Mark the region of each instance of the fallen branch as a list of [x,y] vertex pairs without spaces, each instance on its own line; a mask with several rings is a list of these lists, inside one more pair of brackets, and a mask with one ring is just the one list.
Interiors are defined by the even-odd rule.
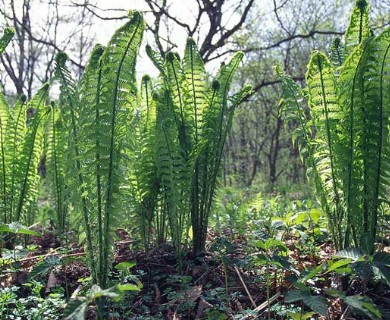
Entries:
[[72,257],[83,256],[87,254],[84,252],[69,254],[64,254],[53,252],[51,252],[43,255],[39,255],[25,258],[23,258],[9,263],[18,262],[24,262],[34,260],[43,259],[49,256],[60,256],[61,259],[64,258]]
[[257,307],[247,287],[241,276],[239,269],[238,270],[237,266],[234,266],[234,268],[244,288],[254,308],[258,308]]
[[[253,312],[258,313],[269,306],[270,305],[278,299],[281,295],[281,293],[279,292],[277,293],[268,300],[270,301],[266,301],[254,309]],[[241,319],[241,320],[245,320],[250,319],[251,316],[249,315],[247,315],[242,318]],[[254,319],[259,318],[256,315]]]

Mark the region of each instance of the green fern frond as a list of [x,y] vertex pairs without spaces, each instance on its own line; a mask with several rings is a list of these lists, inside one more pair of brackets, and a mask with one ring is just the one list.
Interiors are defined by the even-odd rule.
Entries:
[[67,220],[67,184],[66,180],[67,168],[66,153],[67,153],[64,123],[62,117],[61,112],[56,104],[52,101],[51,106],[50,120],[48,121],[46,141],[46,165],[48,174],[50,177],[49,181],[52,183],[52,190],[54,198],[56,217],[56,223],[59,231],[61,232],[65,231]]
[[322,180],[329,199],[337,204],[340,200],[338,174],[336,164],[338,163],[336,158],[337,154],[336,150],[339,143],[338,130],[337,126],[342,118],[342,114],[338,102],[336,89],[335,85],[334,70],[326,56],[322,53],[316,51],[312,53],[306,76],[307,84],[310,98],[309,103],[310,111],[313,123],[318,129],[314,143],[315,145],[314,156],[317,168]]
[[1,159],[0,174],[1,178],[0,182],[1,190],[1,203],[0,207],[3,213],[3,223],[11,223],[11,212],[9,206],[9,202],[8,183],[7,178],[9,174],[8,169],[8,161],[6,153],[7,152],[8,136],[7,127],[10,114],[9,113],[9,107],[5,99],[3,92],[3,88],[0,86],[0,145]]
[[80,145],[79,140],[80,138],[78,122],[79,103],[78,94],[75,83],[72,78],[69,71],[66,67],[66,62],[67,56],[63,53],[58,53],[56,59],[56,66],[55,75],[61,85],[60,104],[63,112],[63,116],[66,126],[68,126],[70,134],[69,135],[68,147],[70,155],[70,159],[74,162],[69,165],[69,170],[72,176],[76,177],[69,188],[75,203],[80,204],[83,220],[84,229],[86,236],[86,241],[88,260],[91,270],[92,276],[92,280],[95,284],[98,279],[96,265],[93,253],[94,252],[89,210],[90,206],[88,201],[85,180],[82,171],[82,167],[80,153]]
[[161,55],[152,49],[150,45],[147,45],[146,48],[146,52],[148,56],[151,60],[155,66],[164,77],[166,77],[164,65],[164,60],[162,56],[161,58]]
[[43,151],[44,133],[44,129],[46,119],[49,109],[45,109],[46,101],[48,96],[49,84],[45,84],[27,105],[28,109],[33,110],[34,114],[31,119],[27,128],[26,135],[24,139],[20,161],[17,167],[15,179],[19,188],[17,195],[14,219],[18,222],[24,214],[24,219],[27,225],[30,225],[32,222],[28,213],[29,205],[35,202],[35,197],[38,192],[38,182],[40,178],[38,174],[38,168]]
[[179,56],[170,51],[166,56],[165,62],[166,74],[166,86],[170,93],[170,97],[172,100],[172,105],[174,112],[173,116],[178,127],[180,143],[187,157],[191,148],[191,140],[193,128],[191,118],[191,114],[189,114],[190,109],[186,107],[184,97],[184,90],[183,86],[184,76]]
[[207,105],[206,97],[207,79],[203,60],[201,57],[195,42],[192,38],[188,38],[187,40],[183,63],[183,77],[184,75],[183,86],[184,106],[187,119],[185,120],[191,122],[191,124],[187,124],[187,127],[193,128],[193,137],[191,137],[191,144],[196,145],[200,140],[203,121],[203,112]]
[[340,38],[336,38],[332,43],[330,53],[330,59],[335,69],[341,66],[344,60],[343,53],[343,49],[342,47]]
[[[109,156],[107,161],[102,161],[100,170],[106,172],[103,183],[105,187],[104,205],[104,214],[103,233],[104,237],[103,256],[104,261],[109,259],[110,248],[112,243],[111,236],[113,229],[115,217],[114,212],[116,206],[115,202],[118,198],[120,183],[120,178],[122,177],[121,166],[121,145],[126,133],[126,124],[129,113],[133,112],[137,99],[137,90],[135,70],[135,65],[138,52],[141,43],[144,27],[144,22],[141,13],[137,12],[133,12],[129,22],[117,30],[108,45],[102,57],[102,91],[100,97],[102,107],[100,115],[101,119],[101,130],[109,139],[101,141],[101,147],[105,149]],[[106,285],[107,270],[103,270],[102,287]]]
[[16,205],[15,202],[17,198],[17,183],[16,178],[19,171],[20,162],[17,156],[22,153],[27,129],[26,125],[27,123],[27,110],[26,97],[22,96],[15,104],[15,108],[13,114],[9,118],[7,125],[7,143],[5,149],[5,161],[7,164],[7,169],[9,178],[9,182],[7,187],[9,212],[13,213]]
[[11,41],[13,37],[15,32],[14,29],[8,27],[4,29],[4,33],[2,37],[0,39],[0,55],[2,54],[8,45],[10,41]]
[[231,124],[235,108],[250,93],[250,88],[246,87],[241,91],[229,99],[229,91],[233,76],[243,57],[243,53],[237,53],[227,65],[223,64],[211,87],[208,83],[203,61],[193,40],[188,38],[183,62],[176,53],[170,52],[166,55],[163,65],[157,54],[147,47],[148,54],[161,73],[162,81],[160,85],[162,94],[158,99],[156,139],[157,149],[157,167],[160,186],[163,195],[160,208],[166,209],[172,237],[177,254],[180,255],[180,245],[188,222],[188,212],[191,212],[194,251],[199,252],[204,249],[208,220],[215,188],[224,143]]
[[239,94],[232,98],[230,106],[228,95],[233,76],[239,65],[243,57],[243,52],[236,53],[228,64],[223,64],[216,78],[213,82],[207,94],[207,98],[208,104],[204,110],[201,140],[194,149],[192,157],[195,159],[194,168],[194,173],[192,179],[192,201],[191,217],[194,236],[194,250],[198,252],[203,250],[207,231],[208,220],[215,191],[217,178],[224,144],[227,134],[231,126],[234,111],[239,102],[251,91],[249,87],[244,88]]
[[369,14],[370,6],[367,0],[357,0],[355,7],[351,15],[350,22],[347,30],[345,35],[344,58],[347,58],[350,53],[352,52],[353,48],[362,43],[363,41],[371,36],[371,31],[370,27]]
[[[366,120],[365,133],[363,137],[362,152],[365,165],[364,177],[365,179],[364,190],[365,196],[364,207],[362,245],[367,252],[372,252],[373,248],[373,239],[375,239],[379,208],[381,199],[387,199],[390,182],[389,176],[390,168],[390,147],[389,136],[390,114],[390,77],[389,73],[390,57],[390,29],[389,27],[368,45],[369,54],[365,65],[363,75],[365,100],[363,113]],[[371,244],[365,243],[365,238],[372,239]]]
[[104,219],[103,215],[104,207],[103,203],[104,193],[102,163],[107,161],[108,157],[105,150],[101,147],[102,139],[102,124],[101,114],[104,107],[101,103],[101,96],[102,88],[101,84],[102,80],[102,56],[104,52],[104,48],[100,45],[96,45],[92,52],[80,84],[80,97],[79,130],[80,160],[82,168],[83,180],[86,185],[85,192],[87,196],[89,204],[88,213],[88,222],[97,229],[97,232],[92,232],[91,236],[93,243],[96,247],[97,254],[93,257],[98,268],[97,273],[97,283],[102,284],[102,275],[105,269],[105,264],[103,255],[104,251],[104,238],[103,229]]
[[[298,84],[290,77],[281,71],[280,67],[276,67],[276,72],[280,78],[283,84],[282,107],[281,111],[285,116],[286,121],[292,121],[298,124],[298,125],[293,134],[293,142],[297,143],[301,156],[302,161],[306,163],[309,177],[313,179],[317,195],[324,211],[329,217],[334,213],[334,209],[330,202],[327,193],[323,192],[326,188],[316,165],[315,148],[317,144],[313,141],[314,137],[312,130],[310,126],[310,121],[306,114],[304,107],[305,94]],[[334,223],[333,219],[329,219],[329,225],[331,233],[337,245],[337,239],[339,239],[339,231],[338,224]]]
[[[340,176],[345,168],[341,168],[339,158],[341,145],[339,136],[340,130],[338,127],[343,116],[341,109],[338,103],[337,93],[335,81],[334,70],[330,62],[324,54],[315,50],[311,56],[306,76],[309,98],[309,105],[312,125],[316,126],[316,132],[315,137],[311,142],[313,147],[312,154],[314,165],[319,178],[316,183],[319,187],[318,192],[325,194],[319,196],[322,199],[326,198],[327,200],[325,209],[329,217],[330,223],[336,246],[339,246],[342,230],[341,224],[345,217],[345,212],[342,200],[344,195],[341,192],[341,185]],[[333,229],[332,222],[337,221]]]
[[179,139],[178,128],[175,119],[170,93],[167,89],[158,102],[157,109],[157,129],[156,133],[157,141],[157,171],[162,191],[163,202],[165,203],[164,207],[167,211],[167,216],[176,253],[179,254],[181,249],[181,243],[186,229],[185,224],[187,220],[188,208],[188,200],[189,196],[188,192],[189,182],[186,173],[186,166],[183,151]]
[[341,166],[346,168],[346,174],[342,175],[345,202],[347,211],[345,225],[345,237],[343,247],[349,247],[353,238],[356,246],[356,235],[360,233],[360,227],[362,223],[360,211],[362,210],[361,204],[363,197],[363,168],[361,164],[363,163],[360,138],[365,135],[366,119],[363,112],[364,108],[364,101],[362,77],[362,68],[365,64],[367,59],[366,51],[369,41],[367,40],[352,51],[340,69],[340,75],[337,84],[339,89],[338,93],[339,104],[342,109],[343,115],[341,140],[341,144],[344,149],[340,149],[340,158]]
[[156,164],[156,102],[153,98],[153,89],[152,82],[149,76],[143,76],[141,83],[141,95],[140,108],[136,110],[131,126],[129,139],[132,143],[129,152],[129,161],[131,164],[129,170],[129,174],[131,186],[131,195],[135,205],[135,210],[141,225],[145,248],[147,249],[150,243],[150,232],[155,214],[157,203],[157,196],[159,191]]

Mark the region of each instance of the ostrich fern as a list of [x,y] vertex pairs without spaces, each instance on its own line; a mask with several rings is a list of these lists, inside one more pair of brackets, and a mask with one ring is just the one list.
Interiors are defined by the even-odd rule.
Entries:
[[[48,94],[49,87],[46,83],[28,103],[25,96],[21,96],[16,102],[14,107],[10,107],[6,101],[1,88],[0,95],[0,183],[2,220],[5,224],[21,220],[24,224],[31,224],[33,219],[33,208],[36,201],[38,183],[40,178],[37,172],[43,149],[43,128],[48,111],[45,105]],[[0,55],[2,54],[13,37],[14,32],[11,28],[6,28],[3,35],[0,39]],[[32,116],[27,118],[28,110],[32,110]]]
[[137,12],[132,12],[128,22],[116,31],[107,47],[95,46],[80,85],[73,81],[65,65],[66,56],[62,53],[58,56],[56,75],[61,84],[61,92],[64,116],[72,133],[68,143],[74,160],[75,185],[74,202],[80,206],[86,238],[90,265],[94,281],[104,288],[107,284],[107,276],[109,271],[110,255],[113,251],[112,237],[123,210],[123,197],[121,189],[123,184],[124,170],[127,166],[125,154],[125,147],[128,127],[137,101],[137,90],[135,72],[135,64],[138,51],[142,38],[144,26],[142,15]]
[[157,212],[159,189],[156,164],[156,101],[153,97],[153,90],[152,81],[149,76],[143,76],[141,83],[141,95],[138,102],[138,108],[134,111],[134,116],[131,122],[128,139],[130,141],[129,154],[129,161],[130,165],[128,174],[130,182],[130,190],[129,195],[140,226],[145,248],[146,249],[150,246],[154,220],[156,220],[157,230],[158,241],[162,242],[164,231],[160,229],[164,224],[160,216]]
[[68,219],[67,215],[68,211],[68,196],[67,165],[67,159],[66,155],[67,151],[66,136],[66,130],[64,130],[64,121],[62,117],[61,111],[53,101],[51,104],[51,112],[47,126],[46,133],[46,163],[47,171],[51,185],[51,189],[53,193],[54,203],[56,215],[56,220],[57,228],[59,232],[64,232],[68,223]]
[[[366,1],[358,0],[351,16],[351,20],[345,36],[344,50],[339,39],[332,44],[330,60],[324,53],[316,51],[312,53],[306,76],[307,86],[307,95],[287,76],[277,68],[284,87],[284,99],[288,116],[299,123],[295,136],[301,140],[300,149],[312,174],[321,204],[329,219],[329,223],[336,249],[341,249],[352,245],[359,246],[369,253],[373,251],[378,227],[378,218],[385,204],[390,183],[389,178],[390,169],[389,165],[390,147],[389,135],[390,97],[390,27],[375,37],[368,26],[369,22],[368,16],[369,6]],[[304,98],[308,99],[310,119],[306,118],[302,105]]]
[[212,83],[208,83],[204,63],[194,41],[190,38],[187,42],[183,60],[175,53],[169,52],[164,60],[148,46],[147,53],[161,74],[162,86],[157,107],[157,163],[161,187],[163,191],[170,229],[174,244],[178,253],[189,224],[189,218],[193,233],[193,248],[196,253],[204,250],[209,215],[216,186],[220,162],[225,139],[230,127],[235,108],[251,91],[250,87],[246,86],[237,94],[232,97],[228,96],[233,76],[243,57],[243,53],[237,53],[227,65],[223,64],[215,79]]
[[[20,97],[13,108],[9,107],[1,91],[0,96],[0,118],[1,146],[0,150],[1,158],[1,189],[3,194],[2,201],[3,223],[10,223],[14,221],[18,221],[28,225],[33,222],[33,209],[38,191],[38,185],[40,178],[38,174],[38,168],[43,151],[44,126],[49,110],[45,105],[48,93],[48,86],[46,83],[37,93],[31,101],[27,102],[24,96]],[[27,119],[28,109],[33,112],[31,117]]]

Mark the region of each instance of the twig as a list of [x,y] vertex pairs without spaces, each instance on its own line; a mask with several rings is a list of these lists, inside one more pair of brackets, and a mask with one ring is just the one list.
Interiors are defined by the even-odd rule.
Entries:
[[121,240],[123,241],[119,241],[115,242],[116,247],[117,246],[127,244],[131,244],[141,242],[138,240]]
[[210,273],[210,269],[208,269],[193,283],[196,284],[199,282],[206,276]]
[[[265,301],[265,302],[254,309],[253,312],[259,313],[261,311],[267,307],[275,301],[281,296],[281,293],[279,292],[277,293],[268,300],[270,301]],[[249,315],[247,315],[240,319],[242,320],[246,320],[250,318],[251,316]],[[257,316],[256,316],[255,319],[259,317]]]
[[238,270],[237,266],[234,266],[234,268],[244,288],[254,308],[258,308],[257,307],[247,287],[241,276],[239,269]]
[[86,254],[85,252],[69,254],[65,254],[61,255],[61,253],[52,252],[44,255],[39,255],[16,260],[18,262],[23,262],[38,259],[43,259],[49,256],[61,256],[61,258],[65,258],[78,256],[82,256]]
[[[72,257],[83,256],[87,254],[84,252],[68,254],[63,254],[55,252],[50,252],[43,255],[38,255],[30,257],[24,258],[15,261],[20,262],[24,262],[37,259],[43,259],[49,256],[61,256],[61,258],[65,258]],[[137,240],[124,240],[126,241],[121,241],[114,243],[117,245],[129,244],[137,242]]]
[[345,319],[345,317],[349,309],[349,306],[347,306],[347,307],[341,316],[340,319],[341,320]]
[[82,286],[80,284],[73,293],[70,298],[71,299],[76,299],[76,298],[81,290]]

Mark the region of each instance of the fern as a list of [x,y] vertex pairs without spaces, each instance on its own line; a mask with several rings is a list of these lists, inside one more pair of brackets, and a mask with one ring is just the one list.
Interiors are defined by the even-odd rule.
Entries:
[[[102,139],[101,148],[110,155],[107,160],[101,162],[101,169],[106,175],[104,183],[106,191],[104,197],[104,212],[103,235],[104,239],[103,252],[103,257],[104,261],[109,260],[109,252],[111,244],[111,234],[113,230],[113,217],[116,206],[115,202],[119,190],[121,174],[120,170],[121,158],[121,141],[125,137],[126,129],[126,118],[131,111],[135,108],[137,95],[137,91],[135,71],[135,64],[138,51],[142,38],[144,28],[144,24],[142,16],[139,12],[133,12],[128,23],[116,31],[105,51],[102,57],[102,91],[100,96],[102,109],[100,116],[102,120],[100,123],[100,131],[109,137],[108,141]],[[106,284],[107,270],[103,270],[102,287]]]
[[48,122],[46,140],[46,164],[48,173],[50,177],[49,181],[52,182],[52,189],[54,193],[54,200],[56,216],[56,221],[59,232],[64,232],[67,224],[67,196],[68,194],[66,176],[67,172],[66,151],[67,153],[64,123],[61,112],[56,104],[52,102],[51,107],[50,119]]
[[27,107],[29,110],[33,110],[34,114],[31,119],[26,131],[26,135],[24,139],[21,156],[19,160],[19,164],[15,167],[17,170],[15,178],[20,189],[18,191],[18,196],[15,209],[16,209],[14,218],[18,222],[22,215],[24,214],[25,223],[29,225],[33,222],[28,210],[28,206],[35,202],[35,197],[38,192],[38,186],[39,176],[37,170],[43,152],[44,130],[46,119],[49,109],[45,109],[45,105],[48,94],[49,85],[45,84],[37,93],[29,103]]
[[8,139],[7,135],[7,126],[10,115],[8,106],[5,99],[2,89],[0,95],[0,138],[1,164],[0,171],[2,179],[0,180],[1,186],[1,195],[2,203],[1,207],[3,212],[3,222],[8,223],[12,222],[12,212],[9,206],[9,198],[12,194],[9,194],[8,185],[8,181],[7,177],[8,171],[7,169],[9,158],[7,159],[6,151]]
[[182,62],[177,54],[171,52],[167,54],[164,62],[148,47],[147,52],[153,62],[160,71],[162,80],[162,91],[157,108],[158,112],[157,121],[157,167],[167,209],[171,235],[178,255],[180,251],[179,244],[183,242],[184,231],[189,223],[187,213],[189,209],[191,213],[191,224],[193,235],[193,244],[195,253],[204,250],[207,229],[208,219],[215,190],[221,157],[224,143],[231,124],[235,108],[250,92],[250,88],[246,87],[230,100],[228,96],[229,90],[233,75],[243,57],[242,53],[237,53],[227,65],[223,65],[212,86],[208,84],[203,62],[195,43],[192,39],[188,39],[183,61]]
[[[69,146],[74,160],[74,171],[77,177],[76,196],[80,198],[90,264],[94,281],[102,287],[106,287],[108,269],[112,244],[112,234],[120,212],[123,169],[128,165],[124,156],[125,150],[125,144],[130,116],[135,108],[137,100],[137,90],[135,72],[135,63],[139,46],[141,42],[144,25],[142,15],[137,12],[132,12],[129,20],[125,25],[118,29],[105,49],[100,46],[95,47],[78,90],[78,85],[73,81],[69,72],[65,67],[63,54],[57,58],[57,77],[60,81],[64,107],[64,118],[70,126],[72,133]],[[96,250],[98,255],[92,255]],[[96,226],[97,232],[93,232]]]
[[135,164],[130,166],[130,171],[129,173],[131,185],[131,191],[130,195],[134,203],[136,213],[139,218],[142,229],[142,236],[144,240],[145,249],[149,246],[151,239],[150,239],[153,221],[155,217],[157,203],[158,185],[156,163],[156,102],[153,98],[153,91],[152,82],[149,76],[143,76],[141,83],[141,97],[139,107],[136,111],[131,127],[129,140],[132,142],[129,154],[130,156],[129,162]]
[[91,237],[94,245],[97,249],[98,254],[94,256],[95,262],[97,266],[97,282],[101,283],[102,279],[102,275],[105,269],[104,264],[103,251],[104,242],[103,227],[103,204],[104,190],[102,184],[102,178],[101,163],[103,159],[107,158],[101,147],[101,140],[102,136],[101,131],[101,107],[100,102],[102,70],[101,65],[101,57],[104,51],[103,46],[97,45],[93,50],[87,66],[80,84],[80,111],[78,123],[80,130],[80,137],[79,141],[80,149],[80,160],[82,168],[83,179],[88,187],[84,190],[89,202],[88,215],[89,223],[97,229],[97,233],[92,233]]
[[[334,74],[334,70],[326,56],[319,52],[314,52],[311,56],[306,77],[309,96],[309,106],[313,124],[316,128],[317,132],[315,138],[311,143],[313,144],[313,155],[314,163],[317,169],[317,173],[322,182],[324,195],[328,200],[328,210],[332,211],[332,216],[338,221],[343,221],[345,214],[341,201],[341,189],[339,177],[343,169],[340,165],[340,138],[338,135],[339,129],[338,125],[342,117],[341,109],[338,103]],[[338,230],[333,232],[337,244],[341,232],[337,225]]]
[[69,70],[67,69],[65,65],[67,57],[65,53],[59,53],[56,58],[56,68],[55,75],[61,85],[60,105],[61,105],[63,112],[63,117],[66,125],[69,129],[68,149],[71,154],[70,158],[72,162],[69,166],[68,171],[76,178],[71,184],[72,196],[76,209],[80,202],[83,220],[83,224],[86,237],[86,242],[88,262],[91,269],[92,279],[95,284],[98,280],[96,264],[93,254],[94,250],[90,220],[89,207],[85,182],[85,178],[81,170],[82,168],[80,154],[80,146],[79,141],[80,137],[78,123],[79,101],[75,83],[71,77]]
[[[1,86],[0,91],[0,143],[1,161],[0,174],[2,178],[0,182],[1,190],[1,199],[2,199],[0,208],[2,208],[3,214],[3,223],[10,223],[12,218],[10,210],[8,206],[7,176],[5,148],[7,131],[6,133],[7,124],[9,116],[9,110],[3,93],[3,89]],[[14,31],[9,28],[4,29],[4,35],[0,39],[0,55],[2,54],[14,35]]]
[[336,68],[342,65],[344,59],[342,50],[341,41],[339,38],[336,38],[333,42],[331,47],[330,58],[334,68]]
[[[388,189],[390,183],[389,176],[390,168],[389,164],[390,156],[389,131],[390,117],[390,98],[389,94],[390,82],[389,70],[390,54],[390,29],[388,28],[372,41],[367,48],[369,52],[363,74],[364,87],[364,114],[366,127],[362,145],[363,149],[362,151],[365,165],[364,176],[364,192],[365,196],[363,206],[364,211],[363,220],[363,232],[360,245],[370,253],[373,249],[373,243],[377,230],[378,213],[380,209],[380,201],[387,199]],[[364,240],[369,240],[367,244]]]
[[184,81],[183,85],[184,89],[184,102],[186,107],[190,109],[187,113],[187,116],[192,123],[189,127],[193,127],[193,135],[192,140],[194,145],[198,144],[202,133],[201,130],[203,122],[203,113],[207,105],[206,97],[207,83],[206,73],[203,61],[193,39],[189,38],[187,41],[183,62],[183,69]]
[[371,31],[369,25],[369,12],[370,8],[369,3],[365,0],[357,0],[355,7],[352,12],[349,25],[346,32],[345,36],[344,57],[348,57],[349,55],[356,46],[360,44],[371,36]]
[[339,102],[343,107],[344,118],[343,129],[345,133],[342,138],[345,151],[340,154],[344,155],[341,161],[341,166],[347,169],[347,174],[342,177],[345,192],[346,210],[346,232],[343,247],[347,247],[351,245],[351,238],[354,238],[355,244],[357,241],[356,234],[361,233],[358,229],[361,224],[359,211],[361,210],[362,193],[363,195],[362,182],[363,172],[361,164],[363,160],[362,154],[359,150],[361,146],[356,137],[360,137],[365,135],[364,129],[366,120],[363,111],[364,95],[363,97],[361,78],[361,69],[355,67],[361,65],[366,58],[364,53],[367,44],[362,44],[355,48],[340,69],[340,76],[338,81],[339,93]]
[[202,140],[197,146],[200,151],[196,150],[199,154],[195,162],[195,172],[193,178],[192,203],[191,219],[194,236],[194,251],[203,251],[207,232],[208,219],[215,190],[223,148],[227,134],[231,126],[234,112],[237,105],[250,93],[251,89],[248,85],[239,93],[232,98],[229,106],[229,100],[228,95],[231,82],[232,82],[234,73],[237,69],[244,55],[239,51],[228,64],[222,66],[208,93],[208,104],[205,111],[202,129]]
[[[307,78],[308,93],[311,119],[306,119],[300,105],[303,97],[302,91],[279,71],[284,85],[284,101],[289,105],[286,110],[293,111],[292,119],[298,120],[299,125],[295,134],[304,141],[301,152],[306,158],[314,177],[317,194],[324,210],[328,216],[334,242],[337,249],[347,248],[353,244],[369,253],[373,251],[379,215],[385,202],[390,183],[389,178],[389,109],[388,100],[390,80],[388,75],[390,39],[390,32],[389,28],[377,37],[372,37],[368,25],[368,5],[366,1],[358,1],[351,17],[351,23],[346,34],[344,57],[335,45],[331,53],[334,66],[342,63],[335,71],[325,55],[318,52],[313,53],[308,67]],[[311,135],[310,126],[315,126],[315,135]]]
[[189,200],[189,187],[188,174],[186,174],[186,168],[184,154],[180,143],[179,134],[179,130],[176,124],[172,101],[169,91],[166,90],[159,98],[157,106],[157,127],[156,131],[157,159],[157,171],[162,193],[162,210],[166,210],[174,247],[178,256],[181,254],[181,244],[183,241],[184,234],[188,217],[189,207],[188,198]]
[[0,55],[3,53],[9,43],[12,39],[14,35],[15,31],[11,28],[6,28],[5,27],[4,32],[3,36],[0,39]]
[[17,197],[17,192],[15,192],[17,185],[16,176],[20,166],[20,162],[17,156],[22,153],[23,146],[27,128],[26,129],[27,117],[27,107],[26,98],[27,97],[23,96],[16,102],[13,116],[10,116],[7,124],[8,142],[5,151],[5,161],[8,165],[8,174],[6,174],[9,178],[8,187],[8,191],[9,196],[7,196],[9,204],[8,211],[13,212],[16,205],[15,204]]
[[[40,178],[37,173],[39,164],[43,150],[43,126],[47,112],[44,108],[48,92],[48,86],[46,83],[38,92],[31,101],[27,104],[24,95],[17,101],[13,110],[9,108],[2,93],[0,99],[1,171],[2,208],[4,213],[4,222],[8,223],[22,219],[24,220],[25,224],[31,224],[32,217],[31,215],[32,205],[36,202],[37,189],[37,185]],[[31,119],[27,122],[27,109],[32,110],[34,113]]]

